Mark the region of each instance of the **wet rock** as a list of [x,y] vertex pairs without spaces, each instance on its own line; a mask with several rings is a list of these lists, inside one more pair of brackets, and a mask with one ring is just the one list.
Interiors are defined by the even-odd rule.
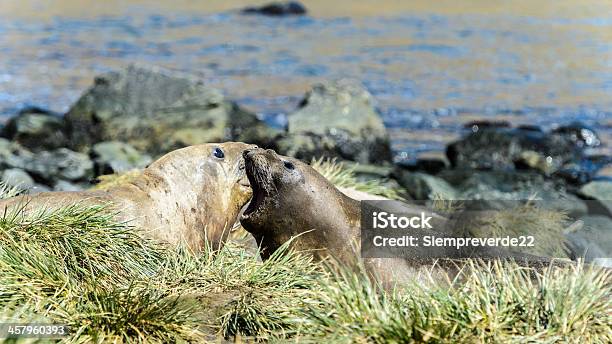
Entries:
[[522,169],[535,169],[544,174],[549,175],[557,171],[564,164],[574,161],[580,161],[586,142],[594,145],[595,139],[594,133],[585,131],[578,137],[574,132],[560,128],[555,131],[548,133],[528,127],[511,128],[505,125],[479,125],[472,125],[472,132],[462,139],[451,144],[447,148],[447,155],[453,167],[462,168],[507,170]]
[[553,176],[564,180],[568,183],[574,185],[583,185],[593,180],[603,168],[612,164],[612,157],[603,155],[584,156],[579,160],[569,162],[562,165],[558,170],[553,173]]
[[411,197],[416,200],[430,200],[434,199],[449,200],[453,200],[460,199],[459,192],[452,186],[444,180],[440,178],[419,172],[413,172],[403,169],[400,167],[395,170],[393,174],[398,183],[402,186]]
[[441,159],[429,158],[419,158],[415,163],[415,168],[420,171],[423,171],[429,174],[436,174],[443,170],[449,166],[447,161]]
[[29,149],[35,151],[54,149],[61,147],[67,144],[65,129],[63,118],[59,114],[40,108],[33,107],[24,109],[16,116],[10,119],[4,128],[2,129],[1,136],[16,142]]
[[529,150],[532,156],[527,160],[540,161],[560,160],[562,162],[570,160],[578,155],[577,147],[573,143],[563,139],[559,136],[552,136],[537,131],[493,126],[489,127],[479,128],[460,140],[451,144],[447,148],[447,156],[453,167],[460,168],[513,170],[517,161],[524,161],[525,157],[520,156]]
[[87,155],[69,150],[65,148],[61,148],[53,151],[44,151],[36,154],[24,164],[24,169],[34,176],[35,179],[39,179],[51,184],[58,179],[62,179],[70,181],[87,180],[93,178],[93,163]]
[[305,15],[307,12],[305,6],[298,2],[294,1],[289,1],[287,2],[273,2],[262,6],[256,7],[248,7],[242,10],[242,14],[255,14],[271,16],[286,16]]
[[428,174],[435,175],[444,170],[450,167],[450,164],[444,153],[440,152],[425,152],[418,155],[417,160],[407,161],[403,161],[396,164],[400,165],[403,168],[412,171],[419,172],[423,172]]
[[15,187],[21,190],[28,190],[34,186],[35,182],[29,174],[21,169],[15,168],[10,168],[2,171],[2,181],[7,185],[11,187]]
[[148,155],[139,152],[129,144],[117,141],[109,141],[95,144],[92,148],[91,154],[95,164],[96,175],[108,174],[125,172],[134,169],[143,168],[152,162],[152,158]]
[[558,127],[552,131],[553,134],[557,134],[565,137],[579,147],[595,147],[600,146],[601,142],[598,136],[592,128],[583,124],[579,122],[574,122],[570,124]]
[[71,148],[85,153],[93,144],[104,141],[120,141],[127,142],[138,150],[156,156],[181,147],[209,142],[232,141],[245,141],[269,147],[276,132],[268,127],[253,114],[242,109],[235,103],[224,98],[220,91],[205,86],[200,82],[191,78],[155,68],[132,66],[120,71],[107,73],[96,77],[94,83],[71,108],[65,117]]
[[472,132],[476,132],[482,129],[501,128],[510,128],[511,126],[510,122],[504,121],[499,121],[479,120],[475,120],[477,121],[472,121],[465,124],[463,128],[471,130]]
[[365,163],[382,163],[391,161],[391,154],[388,135],[381,118],[375,109],[373,99],[369,92],[359,83],[351,80],[341,80],[339,81],[315,85],[306,95],[296,112],[288,115],[288,135],[277,143],[279,151],[283,154],[293,156],[307,161],[315,157],[333,157]]

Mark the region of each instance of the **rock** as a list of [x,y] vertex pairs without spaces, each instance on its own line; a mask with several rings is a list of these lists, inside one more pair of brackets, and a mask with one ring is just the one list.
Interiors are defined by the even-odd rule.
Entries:
[[180,147],[210,142],[231,141],[245,141],[267,147],[271,145],[277,132],[269,128],[253,114],[242,109],[235,103],[224,98],[220,91],[205,86],[200,82],[184,76],[154,68],[132,66],[121,71],[104,74],[96,77],[94,83],[71,108],[65,117],[71,149],[85,153],[93,144],[104,141],[120,141],[128,143],[138,150],[156,156]]
[[605,258],[612,257],[612,218],[605,216],[585,216],[580,219],[583,223],[582,229],[575,232],[569,233],[566,236],[569,242],[569,246],[575,257],[584,257],[587,262],[593,261],[599,258]]
[[565,187],[534,172],[524,171],[476,171],[468,169],[460,170],[446,170],[437,175],[446,181],[457,190],[459,199],[470,200],[479,200],[480,208],[486,209],[499,210],[507,208],[510,203],[507,201],[515,201],[534,200],[541,208],[560,211],[574,217],[582,216],[588,212],[587,204],[572,194],[567,192]]
[[294,1],[289,1],[287,2],[273,2],[262,6],[256,7],[248,7],[240,11],[244,14],[255,14],[271,16],[286,16],[305,15],[307,12],[305,6],[298,2]]
[[569,162],[560,167],[553,175],[555,177],[560,178],[573,185],[582,185],[591,181],[603,170],[608,166],[612,164],[612,157],[605,155],[591,155],[582,157],[580,160]]
[[44,192],[49,192],[53,190],[45,185],[40,184],[36,184],[31,188],[29,189],[27,193],[30,194],[36,194]]
[[71,183],[67,181],[61,180],[59,180],[54,186],[53,190],[56,191],[80,191],[85,189],[87,188],[83,185]]
[[281,154],[290,155],[308,161],[315,157],[333,157],[365,163],[373,163],[377,164],[391,161],[391,153],[388,135],[381,118],[374,107],[372,95],[358,82],[348,80],[341,80],[334,82],[315,85],[307,94],[296,111],[288,116],[288,135],[276,143]]
[[557,164],[574,159],[579,155],[577,147],[571,142],[558,135],[548,135],[539,131],[493,126],[477,129],[462,139],[449,145],[446,150],[448,158],[454,168],[464,168],[509,170],[514,169],[518,160],[520,166],[524,166],[525,154],[529,150],[528,161],[533,161],[529,166],[537,165],[543,162],[550,162],[553,167],[552,162],[558,160]]
[[395,163],[408,170],[418,172],[423,172],[428,174],[435,175],[451,166],[446,156],[443,152],[424,152],[419,154],[415,160],[407,160]]
[[472,132],[462,139],[451,144],[447,148],[447,155],[453,167],[459,168],[508,170],[530,168],[535,169],[545,174],[550,174],[554,172],[565,163],[572,161],[580,160],[584,144],[580,144],[580,140],[575,140],[573,136],[563,131],[559,131],[547,133],[529,128],[510,128],[506,126],[494,125],[481,125],[472,125]]
[[3,171],[2,174],[2,181],[7,185],[11,187],[15,187],[21,190],[27,190],[31,188],[35,185],[35,182],[29,174],[21,169],[15,168],[11,168]]
[[463,127],[466,129],[470,129],[472,132],[476,132],[482,129],[501,128],[510,128],[511,126],[510,122],[506,121],[498,121],[480,120],[477,120],[466,123]]
[[550,156],[544,156],[537,152],[529,150],[525,150],[527,151],[520,152],[517,159],[514,163],[517,169],[531,169],[539,171],[546,175],[550,175],[555,172],[560,168],[562,162],[558,159],[555,159]]
[[91,154],[95,164],[96,175],[108,174],[125,172],[134,169],[143,168],[152,162],[152,158],[148,155],[139,152],[129,144],[117,141],[109,141],[95,144],[92,148]]
[[[603,207],[603,209],[597,209],[601,212],[606,213],[612,216],[612,181],[608,180],[596,180],[582,186],[579,190],[579,194],[584,197],[592,200],[596,200],[600,204],[599,207]],[[593,206],[597,206],[594,203]]]
[[430,200],[434,199],[449,200],[455,200],[460,199],[459,193],[449,184],[444,179],[418,172],[412,172],[398,167],[394,172],[394,176],[397,181],[408,193],[412,197],[416,200]]
[[20,111],[18,115],[10,119],[4,128],[2,129],[1,136],[18,143],[34,151],[54,149],[61,147],[67,144],[67,139],[65,133],[65,128],[63,119],[60,115],[47,110],[33,107]]
[[565,137],[579,147],[596,147],[600,145],[601,141],[598,136],[592,128],[583,124],[579,122],[572,122],[574,123],[557,128],[552,131],[553,134],[557,134]]
[[3,138],[0,138],[0,168],[17,168],[24,169],[26,162],[30,161],[34,158],[34,154],[17,143],[9,141]]
[[93,163],[87,155],[69,150],[65,148],[61,148],[53,151],[45,151],[38,153],[31,159],[25,162],[24,169],[30,173],[36,178],[43,180],[47,183],[52,184],[54,180],[61,179],[72,181],[87,180],[93,178]]

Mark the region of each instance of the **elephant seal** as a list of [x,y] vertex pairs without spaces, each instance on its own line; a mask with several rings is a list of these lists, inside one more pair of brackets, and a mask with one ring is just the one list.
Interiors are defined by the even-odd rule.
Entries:
[[[264,261],[282,245],[291,240],[291,247],[299,251],[308,251],[313,253],[316,258],[321,259],[330,256],[343,265],[351,266],[362,264],[368,274],[387,286],[419,280],[423,282],[445,282],[454,277],[461,269],[461,258],[496,258],[505,257],[520,260],[539,265],[546,266],[550,261],[544,258],[496,251],[488,251],[484,249],[475,256],[464,257],[458,256],[454,248],[448,250],[448,259],[431,259],[415,252],[414,256],[401,256],[404,258],[360,258],[361,214],[360,202],[345,195],[320,174],[308,165],[296,159],[278,155],[274,151],[257,148],[245,150],[244,154],[247,176],[253,190],[253,197],[243,214],[240,221],[243,227],[252,234],[260,248],[260,255]],[[443,224],[447,220],[442,217],[434,215],[434,219]],[[420,213],[421,209],[412,209]]]
[[109,210],[117,213],[117,219],[144,230],[147,236],[172,244],[185,243],[193,250],[198,251],[209,245],[214,249],[220,249],[224,243],[230,230],[236,223],[240,213],[251,197],[252,192],[245,174],[242,151],[258,146],[237,142],[226,142],[197,145],[175,150],[163,156],[146,168],[138,178],[106,190],[67,192],[50,192],[32,195],[17,196],[0,202],[0,209],[6,211],[16,207],[22,207],[27,213],[42,208],[52,209],[76,203],[87,205],[110,204]]

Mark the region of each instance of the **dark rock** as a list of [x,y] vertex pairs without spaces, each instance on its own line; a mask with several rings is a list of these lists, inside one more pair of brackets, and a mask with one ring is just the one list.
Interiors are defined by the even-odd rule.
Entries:
[[483,206],[489,209],[507,209],[507,201],[535,200],[543,208],[562,211],[573,217],[581,216],[587,213],[588,209],[586,203],[566,190],[564,186],[554,182],[535,172],[505,171],[476,171],[470,169],[446,170],[437,175],[445,180],[457,190],[460,199],[475,200],[483,200]]
[[598,136],[592,128],[585,125],[579,122],[575,122],[568,125],[562,126],[553,130],[552,133],[561,135],[565,137],[579,147],[594,147],[599,146],[601,142]]
[[523,130],[539,132],[543,132],[543,130],[540,126],[534,125],[522,124],[524,125],[520,125],[516,128]]
[[573,161],[565,164],[558,169],[552,176],[565,180],[568,183],[574,185],[582,185],[592,181],[600,170],[609,165],[612,164],[612,157],[604,155],[593,155],[584,157],[577,161]]
[[205,86],[196,80],[155,68],[129,66],[126,70],[104,74],[95,78],[94,85],[82,95],[65,116],[71,148],[85,153],[93,144],[104,141],[120,141],[127,142],[138,150],[156,156],[181,147],[209,142],[233,141],[244,141],[268,147],[277,133],[268,127],[253,114],[242,109],[235,103],[224,98],[220,91]]
[[458,168],[509,170],[527,168],[536,169],[547,175],[553,173],[566,162],[578,160],[582,154],[582,146],[578,144],[567,135],[562,133],[546,133],[539,131],[516,128],[511,128],[495,126],[480,128],[462,139],[449,145],[447,149],[447,155],[453,167]]
[[504,121],[499,121],[479,120],[475,120],[477,121],[472,121],[465,124],[464,127],[465,129],[469,129],[473,132],[476,132],[482,129],[499,128],[510,128],[511,126],[510,122]]
[[150,163],[152,162],[152,158],[148,155],[139,152],[129,144],[117,141],[96,143],[92,148],[92,152],[91,154],[95,164],[96,175],[119,173],[134,169],[144,168]]
[[335,82],[315,85],[306,95],[302,101],[297,111],[288,116],[288,135],[277,142],[278,148],[282,154],[294,156],[307,161],[315,157],[333,157],[365,163],[382,163],[391,161],[391,153],[388,135],[381,118],[374,107],[372,96],[360,83],[349,80],[342,80]]
[[394,170],[393,175],[397,181],[414,200],[430,200],[434,199],[449,200],[453,200],[460,199],[460,195],[458,191],[444,180],[440,178],[426,174],[417,172],[412,172],[399,167]]
[[87,180],[93,178],[93,163],[87,155],[69,150],[65,148],[61,148],[53,151],[44,151],[36,154],[30,159],[24,162],[24,169],[35,177],[35,179],[39,179],[51,185],[58,179],[62,179],[70,181]]
[[35,151],[45,150],[58,148],[63,146],[67,143],[63,118],[59,114],[39,108],[34,107],[21,110],[18,115],[10,119],[4,128],[2,129],[1,136],[18,143],[25,147]]
[[2,171],[2,181],[7,185],[11,187],[15,187],[21,190],[27,190],[31,188],[35,185],[35,181],[30,176],[28,173],[21,169],[15,168],[10,168]]
[[445,169],[449,166],[447,161],[441,159],[429,158],[418,158],[415,164],[415,168],[420,171],[423,171],[429,174],[436,174]]
[[433,175],[437,174],[443,170],[447,169],[450,165],[446,156],[442,153],[430,152],[426,152],[426,153],[419,155],[416,160],[409,161],[405,161],[397,162],[396,164],[407,170],[417,172],[422,172]]
[[284,16],[305,15],[307,12],[306,8],[300,3],[293,1],[287,2],[275,2],[267,4],[262,6],[256,7],[248,7],[242,10],[242,13],[247,14],[255,14],[271,16]]

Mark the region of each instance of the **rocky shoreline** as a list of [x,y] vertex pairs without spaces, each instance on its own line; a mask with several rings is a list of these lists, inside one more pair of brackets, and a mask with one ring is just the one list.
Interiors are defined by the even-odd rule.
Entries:
[[[594,130],[577,122],[548,131],[532,126],[512,127],[509,123],[479,121],[465,124],[465,136],[447,146],[446,157],[421,159],[410,165],[393,163],[389,138],[372,96],[360,83],[352,80],[338,80],[314,85],[306,94],[296,110],[288,116],[287,127],[282,129],[271,128],[254,114],[228,99],[218,90],[207,87],[197,79],[157,68],[132,65],[123,70],[97,76],[93,84],[64,115],[38,108],[26,108],[9,120],[0,132],[0,167],[2,178],[6,183],[34,192],[57,190],[67,191],[88,188],[98,176],[142,168],[162,154],[181,147],[208,142],[241,141],[257,144],[306,161],[324,156],[358,164],[355,170],[362,179],[378,179],[403,189],[407,199],[517,200],[538,199],[584,223],[595,237],[609,237],[612,229],[612,180],[598,175],[598,171],[612,163],[612,156],[590,155],[589,150],[603,144]],[[612,242],[605,240],[597,244],[602,251],[611,252]]]

